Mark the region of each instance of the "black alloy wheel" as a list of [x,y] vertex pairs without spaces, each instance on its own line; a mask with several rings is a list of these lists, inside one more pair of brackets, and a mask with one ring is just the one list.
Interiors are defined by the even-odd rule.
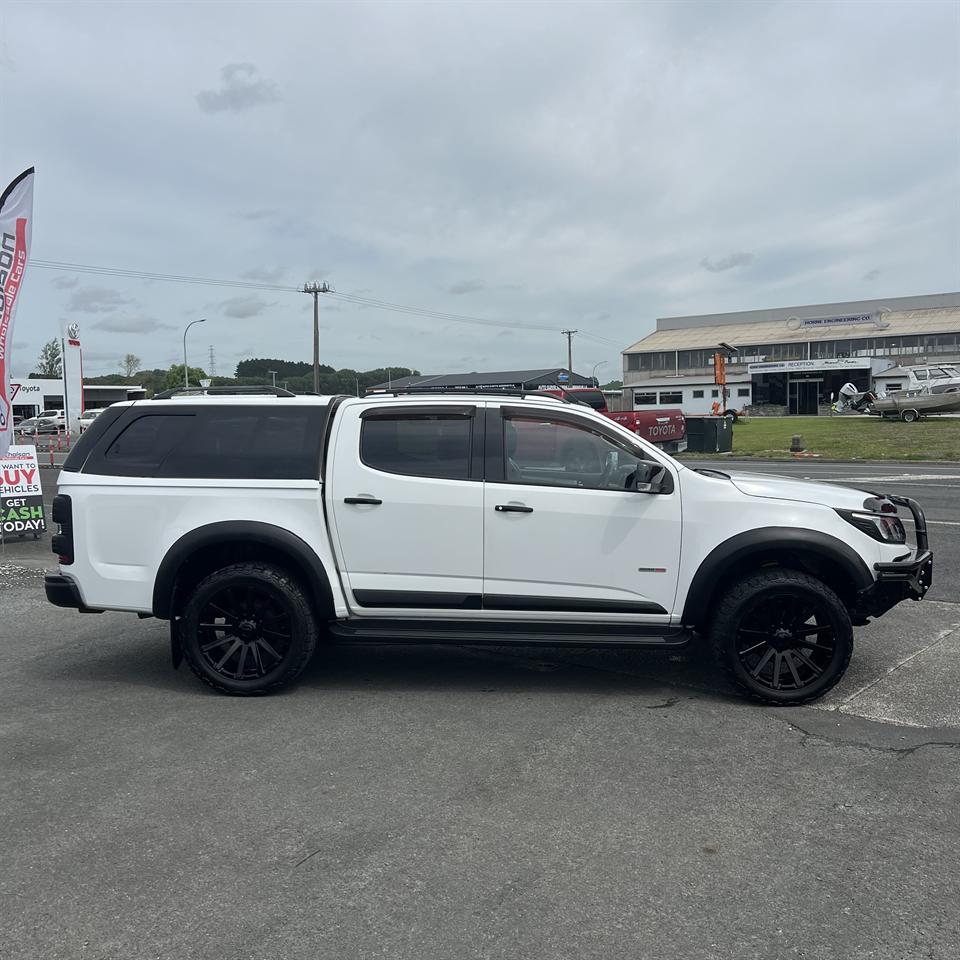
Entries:
[[181,639],[185,659],[201,680],[223,692],[242,695],[261,694],[285,685],[293,680],[304,668],[316,646],[317,628],[310,604],[299,584],[283,570],[265,564],[245,563],[224,568],[210,575],[199,584],[187,605],[181,623]]
[[838,682],[846,669],[852,652],[852,629],[848,612],[834,592],[818,579],[797,571],[774,568],[753,575],[742,581],[723,599],[713,626],[714,646],[725,668],[735,682],[752,696],[770,703],[797,704],[816,699]]

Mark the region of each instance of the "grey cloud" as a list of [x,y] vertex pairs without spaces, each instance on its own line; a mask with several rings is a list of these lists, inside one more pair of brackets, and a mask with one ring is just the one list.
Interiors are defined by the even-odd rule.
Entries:
[[217,90],[202,90],[195,96],[201,111],[212,113],[228,111],[243,112],[257,106],[277,101],[280,97],[275,84],[270,81],[257,77],[257,69],[252,63],[235,63],[225,65],[221,71],[221,87]]
[[117,308],[132,303],[131,299],[124,296],[114,289],[103,287],[80,287],[72,294],[67,303],[67,310],[71,311],[89,313],[106,313],[115,311]]
[[866,282],[871,282],[876,280],[880,277],[882,272],[879,268],[875,268],[866,273],[861,279]]
[[261,267],[248,269],[241,274],[242,279],[275,283],[283,277],[285,270],[283,267],[278,266],[276,267]]
[[749,265],[754,260],[754,254],[747,252],[737,252],[716,260],[705,257],[700,261],[700,266],[704,269],[711,272],[723,272],[738,267]]
[[241,212],[235,215],[240,219],[251,220],[255,221],[269,219],[273,218],[279,215],[277,210],[265,208],[260,208]]
[[173,325],[161,322],[155,318],[138,316],[120,316],[108,316],[91,325],[95,328],[109,332],[126,333],[149,333],[164,329],[176,329]]
[[242,319],[258,316],[264,312],[267,308],[273,305],[258,295],[230,298],[219,303],[219,308],[225,316]]
[[480,279],[467,279],[456,282],[447,288],[447,292],[456,295],[462,295],[484,289],[486,285],[484,281]]
[[54,288],[63,290],[76,288],[80,282],[78,278],[74,277],[58,277],[52,281],[52,285]]

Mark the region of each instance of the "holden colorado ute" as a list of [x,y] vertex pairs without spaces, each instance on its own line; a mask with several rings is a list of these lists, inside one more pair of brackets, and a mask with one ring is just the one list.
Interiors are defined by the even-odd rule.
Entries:
[[[747,694],[771,704],[798,704],[817,698],[841,679],[852,655],[853,630],[906,598],[922,599],[931,582],[932,566],[923,513],[913,500],[825,484],[685,467],[655,446],[587,406],[535,393],[384,394],[366,398],[224,393],[213,388],[201,395],[184,393],[113,405],[98,415],[65,460],[53,506],[59,570],[45,578],[48,601],[84,613],[119,611],[169,621],[174,665],[184,658],[200,680],[226,694],[263,694],[291,683],[305,667],[318,644],[337,642],[640,646],[674,652],[702,634],[720,665]],[[909,544],[897,508],[911,512],[916,541]]]

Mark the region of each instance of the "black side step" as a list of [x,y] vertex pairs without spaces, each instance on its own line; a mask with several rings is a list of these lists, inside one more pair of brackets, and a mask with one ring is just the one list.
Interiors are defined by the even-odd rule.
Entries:
[[472,644],[575,646],[619,646],[646,647],[662,649],[684,647],[691,638],[691,631],[678,627],[648,624],[560,623],[497,620],[481,621],[449,620],[422,620],[418,621],[377,618],[332,621],[328,627],[335,640],[349,643]]

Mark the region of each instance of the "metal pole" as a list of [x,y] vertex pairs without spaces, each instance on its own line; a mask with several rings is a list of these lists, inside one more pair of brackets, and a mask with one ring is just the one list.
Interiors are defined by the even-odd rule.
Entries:
[[314,317],[313,315],[313,389],[314,393],[319,393],[319,322],[318,291],[315,289],[313,293]]
[[206,322],[206,318],[202,318],[188,323],[184,331],[183,340],[184,372],[184,385],[185,389],[189,389],[187,350],[186,343],[187,333],[192,325],[199,323]]
[[595,386],[600,386],[597,381],[596,372],[599,366],[605,365],[608,361],[600,361],[593,365],[592,380],[596,381],[595,382]]

